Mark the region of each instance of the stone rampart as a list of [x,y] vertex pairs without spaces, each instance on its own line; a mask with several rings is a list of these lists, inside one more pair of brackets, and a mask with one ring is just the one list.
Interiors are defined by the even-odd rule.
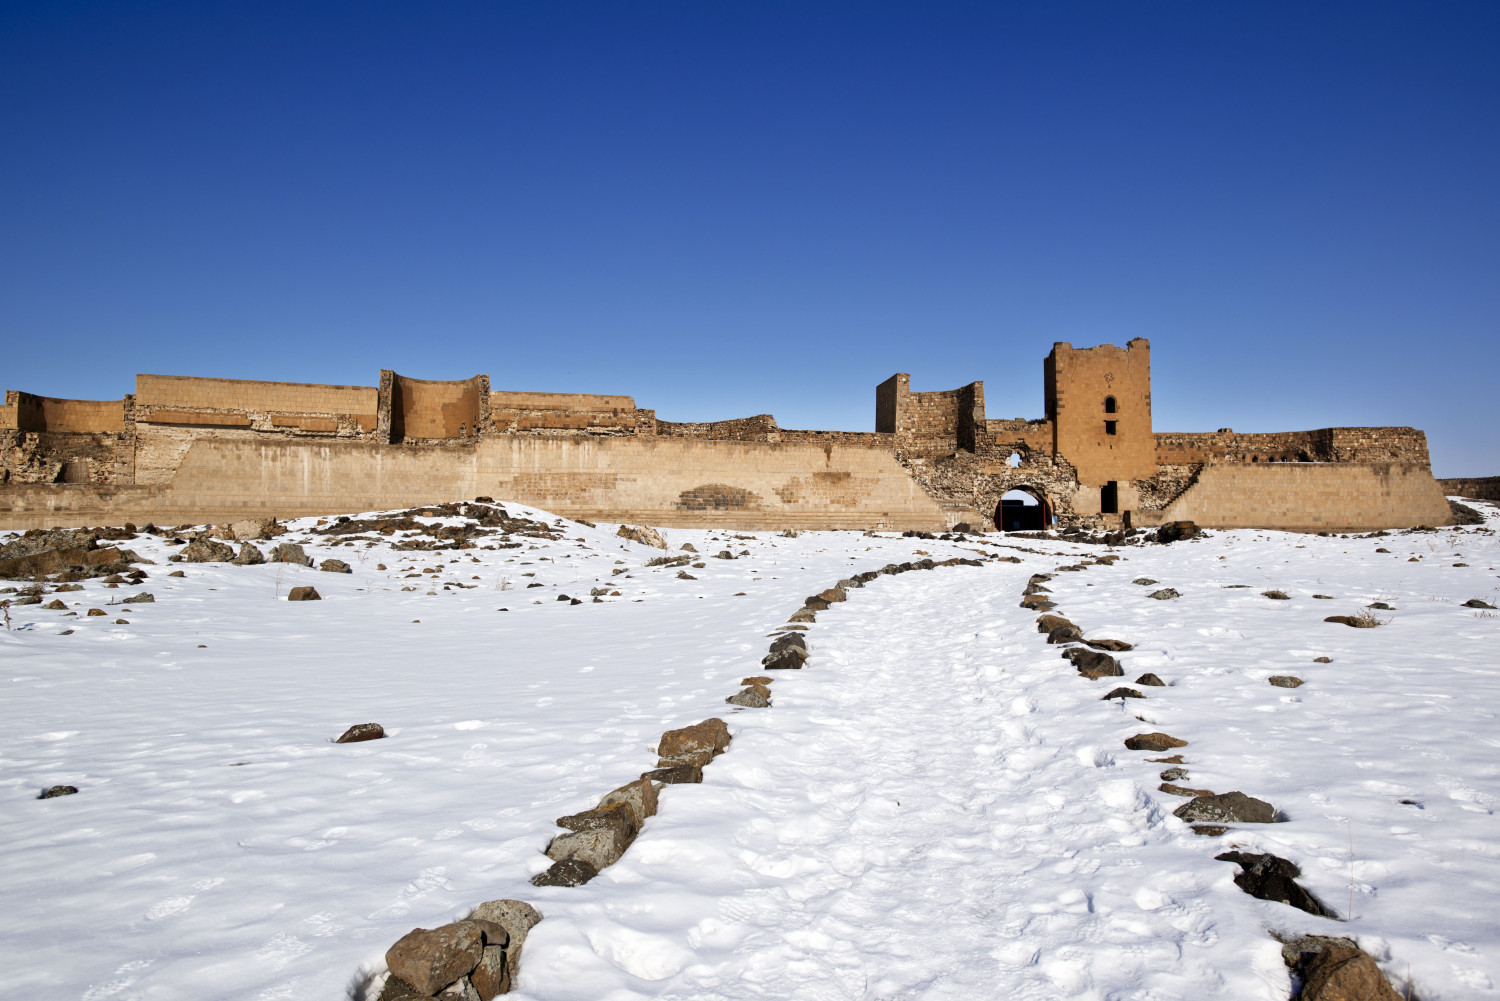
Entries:
[[1500,502],[1500,477],[1483,477],[1481,478],[1457,478],[1441,479],[1437,481],[1444,493],[1450,496],[1456,496]]
[[1186,519],[1213,528],[1271,528],[1293,531],[1359,531],[1451,523],[1451,514],[1445,496],[1425,465],[1392,463],[1267,463],[1259,464],[1206,465],[1199,470],[1196,481],[1161,511],[1137,511],[1135,523],[1145,526]]

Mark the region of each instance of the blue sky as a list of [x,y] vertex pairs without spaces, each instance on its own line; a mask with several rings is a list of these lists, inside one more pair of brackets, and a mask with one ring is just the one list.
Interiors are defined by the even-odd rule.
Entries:
[[1402,423],[1428,431],[1437,475],[1500,475],[1495,386],[1500,344],[1500,4],[1264,3],[399,3],[45,3],[0,4],[0,384],[47,395],[118,399],[139,371],[371,385],[382,366],[425,379],[489,373],[496,388],[627,393],[668,420],[711,420],[771,411],[785,427],[872,429],[875,384],[899,370],[921,391],[985,380],[990,417],[1042,416],[1041,361],[1057,339],[1085,345],[1151,338],[1156,429],[1263,431]]

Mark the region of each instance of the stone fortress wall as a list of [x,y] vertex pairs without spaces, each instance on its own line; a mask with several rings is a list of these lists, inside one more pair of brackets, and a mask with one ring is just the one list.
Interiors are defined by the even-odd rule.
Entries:
[[0,528],[154,521],[163,525],[219,521],[250,515],[285,517],[402,507],[484,494],[529,503],[576,518],[740,529],[849,528],[941,531],[961,522],[983,531],[995,526],[1002,494],[1018,488],[1040,499],[1050,520],[1108,527],[1190,519],[1207,526],[1331,530],[1447,524],[1451,514],[1429,469],[1425,435],[1411,428],[1337,428],[1270,434],[1155,432],[1151,422],[1150,344],[1137,338],[1123,347],[1056,344],[1042,364],[1046,411],[1042,418],[989,419],[980,381],[949,391],[911,392],[909,374],[898,374],[878,385],[873,433],[782,429],[771,414],[702,423],[663,422],[629,396],[492,390],[488,375],[450,381],[419,380],[383,370],[376,386],[338,386],[142,374],[122,401],[60,400],[10,390],[0,411]]

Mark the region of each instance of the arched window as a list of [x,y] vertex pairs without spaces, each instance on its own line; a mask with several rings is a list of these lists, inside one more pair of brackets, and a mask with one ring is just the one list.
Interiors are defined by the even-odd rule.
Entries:
[[1107,396],[1104,401],[1104,412],[1108,414],[1113,414],[1117,412],[1117,408],[1116,399],[1112,396]]

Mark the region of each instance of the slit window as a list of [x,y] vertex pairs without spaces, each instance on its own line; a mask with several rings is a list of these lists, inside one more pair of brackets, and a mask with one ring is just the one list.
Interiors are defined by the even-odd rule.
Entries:
[[1104,422],[1105,426],[1105,434],[1108,436],[1115,436],[1117,433],[1117,422],[1112,420]]
[[1113,414],[1117,412],[1116,399],[1112,396],[1107,396],[1104,401],[1104,412],[1108,414]]

